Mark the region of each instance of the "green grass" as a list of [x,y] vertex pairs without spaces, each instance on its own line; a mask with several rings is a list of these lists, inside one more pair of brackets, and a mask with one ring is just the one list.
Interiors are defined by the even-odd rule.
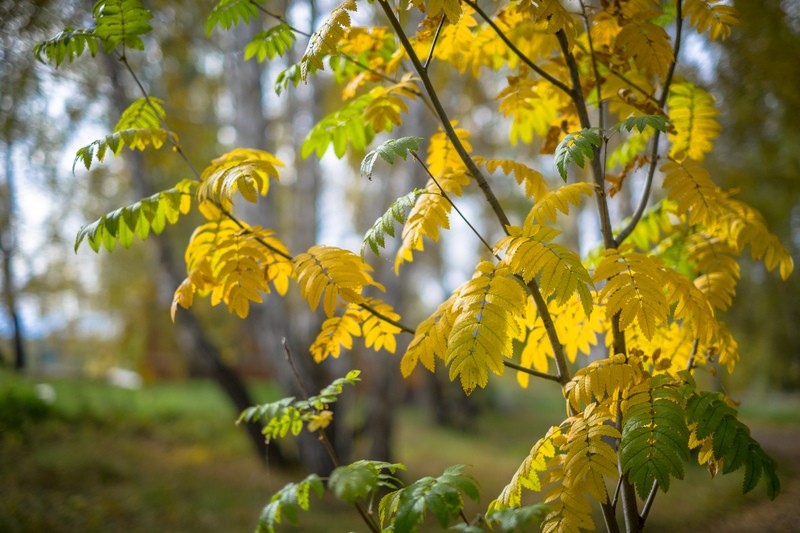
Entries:
[[[263,504],[286,482],[303,478],[304,473],[264,469],[254,456],[242,431],[233,424],[237,415],[212,382],[196,381],[155,384],[138,391],[120,390],[98,382],[56,381],[57,404],[0,436],[0,532],[55,531],[253,531]],[[481,411],[469,431],[433,426],[428,415],[417,408],[401,408],[396,437],[397,460],[408,465],[405,480],[440,474],[446,466],[460,463],[473,465],[468,471],[480,480],[482,503],[467,506],[467,515],[484,510],[487,503],[498,494],[533,444],[549,426],[562,420],[565,411],[557,389],[546,384],[522,392],[510,387],[490,392],[498,409]],[[659,496],[651,516],[651,531],[675,531],[765,499],[761,488],[746,497],[741,495],[741,472],[709,481],[707,472],[698,465],[687,465],[686,481],[675,481],[669,494]],[[300,515],[301,531],[365,531],[356,513],[340,503],[312,498],[312,512]],[[792,423],[791,406],[796,414],[798,402],[786,399],[744,412],[755,417],[755,426]],[[24,390],[25,384],[0,375],[0,400],[9,389]],[[253,387],[259,402],[276,398],[274,389],[264,383]],[[795,479],[799,473],[795,464],[783,467],[785,479]]]

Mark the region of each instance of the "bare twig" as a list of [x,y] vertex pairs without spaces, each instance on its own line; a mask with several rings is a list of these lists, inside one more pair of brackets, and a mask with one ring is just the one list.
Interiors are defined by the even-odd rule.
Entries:
[[559,383],[562,381],[560,376],[537,371],[537,370],[525,367],[510,361],[503,360],[503,365],[508,368],[531,375],[532,376]]
[[442,14],[431,44],[428,55],[423,67],[426,72],[432,60],[434,53],[435,47],[437,42],[445,20],[445,16],[446,15]]
[[[304,386],[298,371],[294,363],[292,354],[285,337],[282,340],[283,347],[295,381],[305,400],[309,398],[307,391]],[[337,467],[341,464],[339,457],[322,427],[317,432],[319,440],[325,449],[334,466]],[[357,510],[366,524],[373,533],[380,533],[380,529],[373,516],[366,511],[360,502],[354,502],[354,506]]]

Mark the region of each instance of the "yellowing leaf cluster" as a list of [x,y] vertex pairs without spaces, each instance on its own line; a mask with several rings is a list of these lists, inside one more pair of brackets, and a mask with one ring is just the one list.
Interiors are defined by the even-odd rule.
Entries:
[[[319,363],[329,357],[339,358],[342,348],[352,349],[354,337],[364,337],[366,347],[379,351],[383,349],[392,354],[396,351],[396,335],[402,332],[400,328],[386,321],[383,317],[396,321],[401,317],[387,304],[373,298],[368,298],[359,303],[349,303],[341,315],[328,318],[323,324],[320,332],[311,347],[310,351],[315,361]],[[380,317],[374,313],[379,313]]]
[[315,245],[306,252],[298,255],[292,260],[295,275],[302,295],[313,311],[321,302],[325,314],[329,317],[333,316],[340,301],[348,303],[361,303],[365,301],[361,291],[366,287],[374,286],[383,291],[384,287],[373,279],[370,273],[373,269],[356,254],[340,248]]
[[[401,235],[402,243],[396,254],[395,265],[396,273],[403,263],[413,261],[413,252],[424,250],[423,236],[438,242],[440,229],[449,229],[449,214],[453,206],[445,196],[460,197],[465,186],[469,183],[470,179],[463,162],[451,142],[442,131],[431,137],[426,163],[428,170],[432,176],[428,181],[424,190],[410,211]],[[458,127],[455,132],[466,150],[472,150],[468,140],[469,132]]]

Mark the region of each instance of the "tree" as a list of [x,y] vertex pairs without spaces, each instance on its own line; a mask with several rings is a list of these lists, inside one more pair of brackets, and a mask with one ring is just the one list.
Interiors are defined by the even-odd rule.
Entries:
[[[248,224],[233,206],[239,197],[254,203],[276,186],[283,163],[271,152],[240,147],[218,157],[204,170],[166,190],[108,214],[81,229],[75,244],[110,250],[161,231],[192,210],[204,216],[186,247],[187,277],[174,292],[173,316],[203,295],[243,318],[272,291],[284,296],[295,285],[312,311],[321,308],[326,318],[310,351],[315,361],[338,357],[360,336],[366,347],[395,353],[401,333],[413,336],[399,364],[406,378],[420,365],[431,371],[443,364],[467,395],[510,368],[523,388],[534,378],[560,384],[569,416],[535,443],[510,482],[483,515],[471,521],[462,512],[464,496],[477,499],[476,483],[459,465],[404,486],[394,475],[403,465],[363,460],[340,466],[325,431],[334,415],[331,409],[345,386],[357,384],[359,373],[353,369],[317,394],[255,406],[242,412],[241,421],[263,421],[266,440],[308,429],[317,433],[337,466],[324,483],[317,473],[281,489],[265,507],[260,526],[265,530],[309,507],[309,492],[327,489],[357,509],[371,530],[413,531],[429,511],[443,527],[462,517],[461,530],[478,531],[487,526],[506,531],[540,520],[545,531],[593,530],[592,501],[600,506],[607,531],[641,531],[657,493],[683,477],[683,464],[694,453],[713,475],[743,469],[746,493],[763,480],[771,499],[780,491],[774,462],[753,438],[726,395],[701,389],[693,377],[699,371],[733,370],[739,358],[737,343],[719,315],[732,305],[740,273],[737,259],[745,251],[786,280],[794,268],[792,258],[755,209],[714,183],[703,162],[720,130],[714,96],[676,71],[683,34],[691,29],[713,40],[727,38],[738,21],[734,8],[712,0],[577,2],[574,13],[555,0],[502,3],[491,15],[473,0],[411,1],[411,15],[384,0],[368,3],[344,0],[310,37],[303,58],[276,77],[282,91],[329,69],[343,84],[344,104],[314,125],[300,148],[303,156],[357,153],[382,140],[360,163],[363,181],[380,181],[385,165],[405,160],[428,178],[426,185],[401,195],[366,233],[360,254],[319,243],[293,254],[274,230]],[[407,326],[392,306],[374,296],[384,289],[366,258],[378,254],[397,233],[394,270],[408,269],[429,241],[438,241],[453,215],[467,223],[485,250],[472,275],[416,327]],[[151,15],[137,0],[100,0],[94,6],[95,28],[67,31],[35,48],[38,58],[59,65],[88,51],[114,54],[136,80],[128,55],[144,47]],[[469,72],[473,83],[495,88],[511,145],[495,159],[476,155],[468,130],[457,124],[431,74],[436,68],[449,72],[451,92],[470,85],[459,77]],[[142,88],[142,96],[126,109],[114,132],[79,150],[75,161],[89,167],[124,149],[141,150],[170,145],[184,159],[186,150],[170,127],[161,103]],[[228,29],[262,15],[275,24],[246,45],[245,53],[266,59],[284,54],[295,42],[298,32],[257,0],[221,0],[211,10],[207,26]],[[559,227],[587,199],[594,199],[597,225],[580,229],[599,232],[601,248],[583,255],[559,242]],[[388,139],[411,106],[422,104],[434,115],[440,131]],[[477,228],[458,205],[473,187],[495,218],[496,230]],[[351,15],[359,9],[376,9],[389,27],[353,27]],[[520,185],[516,201],[501,201],[494,189],[512,178]],[[543,505],[522,506],[522,489],[544,492]],[[540,151],[539,168],[556,167],[551,180],[532,166],[531,149]],[[577,359],[603,343],[608,355],[595,361]],[[385,488],[377,514],[365,502]],[[623,191],[636,201],[621,201]]]
[[[797,11],[792,12],[790,3],[771,0],[755,4],[744,2],[737,4],[742,22],[735,33],[721,45],[718,73],[713,84],[726,103],[723,130],[716,153],[721,155],[712,158],[709,168],[724,186],[748,191],[748,201],[763,213],[769,224],[786,244],[796,261],[800,255],[800,215],[798,182],[794,177],[800,161],[800,155],[790,148],[800,142],[800,126],[792,118],[800,109],[800,98],[794,89],[800,81],[797,70],[789,67],[791,58],[779,53],[800,46],[800,33],[796,24]],[[745,263],[743,267],[743,281],[738,292],[741,300],[750,302],[747,308],[735,305],[729,314],[731,327],[742,332],[740,342],[749,352],[770,354],[769,358],[744,361],[746,370],[738,375],[759,376],[771,387],[795,391],[800,385],[800,333],[790,325],[800,319],[800,309],[792,296],[800,290],[800,278],[793,276],[785,283],[764,274],[761,265]],[[786,319],[766,322],[754,320],[761,313],[771,313]],[[737,154],[735,159],[723,157],[731,153]],[[733,75],[746,70],[749,76]]]

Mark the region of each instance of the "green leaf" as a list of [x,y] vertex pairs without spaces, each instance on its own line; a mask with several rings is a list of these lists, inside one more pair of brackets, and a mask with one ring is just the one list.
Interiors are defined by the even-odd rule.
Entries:
[[745,470],[742,492],[747,493],[755,487],[763,475],[768,497],[773,500],[780,491],[780,481],[777,475],[777,466],[775,461],[767,455],[756,440],[752,438],[748,427],[737,418],[738,412],[726,403],[723,393],[701,392],[690,397],[687,403],[687,416],[690,422],[696,423],[695,433],[698,439],[711,438],[714,458],[723,464],[722,474],[732,473],[744,466]]
[[446,527],[451,520],[459,517],[463,509],[462,493],[477,502],[479,498],[477,483],[473,477],[463,472],[464,465],[455,465],[445,469],[444,473],[437,478],[427,477],[418,480],[404,488],[388,494],[382,498],[379,507],[382,527],[385,523],[393,523],[395,531],[411,532],[416,530],[428,510],[432,513],[442,527]]
[[97,54],[98,48],[98,39],[93,30],[79,29],[75,29],[68,27],[54,37],[36,45],[33,51],[36,59],[43,63],[51,62],[55,63],[56,69],[65,59],[69,62],[72,62],[83,54],[87,49],[93,57]]
[[398,156],[405,160],[410,150],[415,152],[419,150],[420,137],[404,137],[397,139],[389,139],[367,154],[362,161],[360,170],[362,177],[366,177],[370,180],[372,179],[373,167],[378,156],[390,164],[393,164]]
[[571,133],[565,136],[563,140],[558,145],[555,152],[555,160],[558,171],[563,180],[566,181],[567,177],[567,166],[571,161],[583,169],[585,158],[591,160],[594,158],[594,148],[599,147],[602,143],[598,128],[588,128],[580,131]]
[[295,436],[299,434],[304,424],[312,420],[312,416],[336,402],[343,389],[344,385],[353,385],[359,381],[360,370],[351,370],[345,377],[337,379],[320,391],[320,393],[305,400],[297,400],[293,397],[289,397],[273,402],[258,405],[245,409],[240,416],[237,423],[263,420],[263,427],[262,432],[268,441],[287,436],[290,432]]
[[215,4],[207,18],[205,26],[206,35],[210,36],[216,26],[220,26],[223,30],[227,30],[241,22],[248,23],[253,19],[257,19],[259,15],[257,5],[263,4],[263,0],[220,0]]
[[400,481],[382,471],[387,470],[393,475],[398,469],[405,470],[405,466],[398,463],[390,463],[375,461],[359,460],[349,465],[341,466],[334,469],[329,478],[328,485],[338,499],[350,504],[362,499],[366,499],[380,488],[396,489]]
[[145,128],[143,129],[128,129],[115,132],[93,142],[77,151],[73,164],[73,173],[78,162],[82,162],[86,169],[90,170],[94,155],[98,162],[103,162],[108,151],[117,156],[125,145],[132,150],[143,150],[149,146],[158,149],[175,133],[159,128]]
[[301,70],[299,64],[292,64],[278,74],[274,87],[276,94],[280,96],[283,91],[287,89],[290,83],[295,87],[297,87],[301,80]]
[[544,518],[550,511],[549,506],[542,504],[538,504],[521,507],[508,508],[491,512],[487,514],[486,521],[494,531],[507,533],[518,531],[522,532],[538,530]]
[[379,248],[385,248],[385,235],[395,236],[394,222],[396,221],[401,224],[405,223],[407,213],[406,210],[413,207],[421,191],[415,190],[397,199],[387,210],[382,216],[378,218],[370,229],[366,233],[361,246],[361,257],[364,258],[367,246],[377,255],[380,255]]
[[623,429],[620,444],[620,453],[622,468],[642,498],[646,498],[656,480],[660,487],[665,492],[669,489],[671,476],[682,480],[684,474],[683,463],[688,457],[689,430],[686,423],[683,407],[677,390],[668,376],[660,375],[652,378],[645,384],[634,387],[628,395],[628,401],[623,416]]
[[174,188],[154,194],[131,205],[120,208],[81,228],[77,234],[74,248],[76,252],[83,241],[87,240],[91,248],[97,253],[101,245],[111,252],[119,241],[126,249],[132,243],[134,234],[144,241],[151,231],[158,234],[163,230],[167,222],[174,224],[182,214],[188,213],[194,196],[192,189],[197,186],[197,182],[187,179],[180,182]]
[[258,62],[263,62],[267,58],[271,60],[277,56],[283,56],[287,51],[291,49],[296,38],[294,31],[286,23],[282,23],[263,32],[258,33],[251,42],[246,45],[244,52],[244,59],[248,60],[255,56]]
[[161,127],[166,116],[163,107],[164,101],[158,98],[152,97],[146,98],[142,97],[132,102],[122,114],[114,129],[114,132],[121,132],[125,130],[148,129],[156,129]]
[[612,127],[611,132],[623,130],[630,132],[635,128],[641,134],[648,126],[662,132],[667,132],[669,120],[665,115],[640,115],[638,116],[631,116]]
[[283,515],[293,525],[298,525],[298,510],[308,511],[310,504],[310,490],[314,490],[318,497],[322,497],[324,490],[322,481],[317,474],[311,474],[303,480],[297,483],[290,483],[286,485],[272,497],[261,513],[257,530],[260,533],[265,532],[274,533],[276,525],[280,524]]
[[348,145],[359,151],[363,151],[369,142],[374,138],[375,132],[366,122],[364,114],[367,107],[375,98],[372,94],[365,94],[347,103],[344,107],[326,116],[315,125],[303,141],[301,155],[304,159],[315,152],[320,159],[332,144],[337,158],[342,158],[347,150]]
[[93,7],[93,12],[96,22],[94,34],[103,41],[105,52],[110,53],[117,48],[120,44],[124,47],[143,50],[145,46],[140,37],[150,32],[152,28],[148,22],[153,16],[143,5],[140,0],[98,0]]

